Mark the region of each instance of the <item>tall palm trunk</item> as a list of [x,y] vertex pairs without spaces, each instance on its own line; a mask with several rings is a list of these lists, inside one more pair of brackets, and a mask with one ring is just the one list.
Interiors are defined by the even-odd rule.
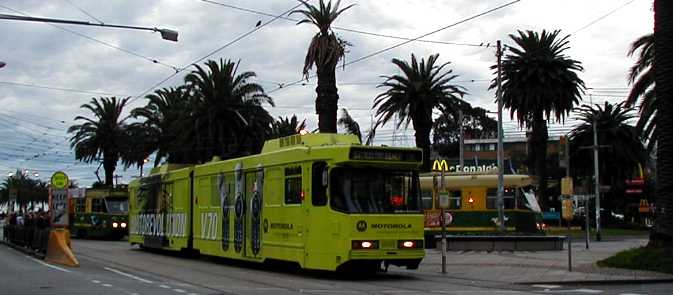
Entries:
[[105,173],[105,185],[109,187],[112,187],[114,183],[113,182],[114,172],[116,168],[117,160],[118,156],[117,158],[114,153],[106,152],[103,156],[103,166]]
[[655,52],[653,68],[655,75],[657,106],[656,120],[658,137],[657,154],[656,209],[656,221],[654,233],[650,240],[655,244],[673,246],[673,115],[673,59],[673,1],[667,0],[654,0],[654,13],[655,21],[654,26]]
[[415,132],[415,139],[416,147],[423,149],[423,163],[421,169],[423,172],[431,171],[430,156],[430,149],[431,143],[430,138],[430,134],[432,127],[432,121],[414,118],[413,121],[413,125]]
[[542,112],[535,114],[532,126],[532,133],[530,142],[530,146],[534,156],[529,163],[531,164],[531,173],[537,177],[538,185],[538,197],[540,202],[543,207],[548,204],[547,196],[546,192],[548,183],[547,178],[546,163],[547,147],[548,135],[546,122],[544,119]]
[[337,119],[338,101],[339,97],[337,92],[335,71],[336,67],[336,63],[330,63],[323,66],[318,66],[317,69],[318,84],[316,88],[317,97],[315,102],[316,112],[319,118],[318,122],[320,133],[337,133]]

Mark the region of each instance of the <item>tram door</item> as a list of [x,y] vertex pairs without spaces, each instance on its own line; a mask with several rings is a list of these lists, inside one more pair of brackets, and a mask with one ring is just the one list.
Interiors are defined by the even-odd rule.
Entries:
[[262,213],[264,178],[263,170],[260,166],[257,170],[245,171],[245,188],[243,217],[245,230],[243,234],[244,235],[243,256],[254,258],[261,258],[262,230]]
[[304,260],[306,268],[324,268],[326,263],[334,262],[335,254],[332,249],[334,244],[340,240],[338,236],[340,223],[333,219],[334,215],[329,211],[327,195],[327,164],[324,162],[316,162],[312,164],[310,175],[310,181],[306,183],[309,199],[305,200],[306,224],[311,226],[306,231],[306,247]]

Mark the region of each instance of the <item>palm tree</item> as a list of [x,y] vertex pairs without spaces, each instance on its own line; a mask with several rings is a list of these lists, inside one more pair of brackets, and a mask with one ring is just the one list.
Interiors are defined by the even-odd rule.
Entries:
[[119,100],[115,97],[102,97],[99,99],[94,98],[88,103],[79,107],[88,110],[94,115],[93,119],[82,116],[75,117],[75,121],[85,121],[81,124],[72,126],[68,129],[68,133],[75,133],[70,139],[71,147],[75,149],[75,156],[77,160],[87,163],[98,161],[102,158],[103,166],[105,173],[105,184],[109,186],[113,185],[113,175],[124,146],[129,139],[127,138],[125,121],[127,117],[122,117],[122,111],[130,98],[126,98]]
[[345,128],[347,133],[350,134],[356,135],[362,143],[362,135],[361,133],[359,124],[353,119],[345,108],[342,109],[342,114],[337,123]]
[[156,152],[154,167],[158,165],[165,157],[169,163],[191,163],[191,154],[188,143],[193,142],[192,133],[184,131],[189,130],[190,114],[190,99],[189,94],[184,87],[157,89],[153,94],[146,95],[148,102],[146,106],[137,108],[131,111],[131,115],[135,118],[145,118],[143,122],[131,124],[128,129],[137,144],[131,149],[144,151],[135,154],[143,156],[139,159],[141,163],[151,152]]
[[237,75],[237,71],[240,61],[236,63],[230,60],[224,62],[221,58],[219,62],[211,60],[207,61],[204,68],[196,64],[195,69],[185,77],[187,88],[192,98],[191,104],[192,120],[192,131],[195,135],[196,149],[199,162],[206,162],[216,155],[224,159],[259,152],[273,119],[261,105],[267,103],[273,106],[273,100],[265,94],[263,87],[258,84],[248,81],[256,77],[255,72],[247,71]]
[[16,190],[17,196],[16,204],[21,208],[32,202],[48,202],[48,190],[47,183],[38,179],[30,178],[27,173],[23,173],[21,169],[17,169],[16,172],[7,177],[0,185],[0,205],[8,204],[10,190]]
[[656,134],[657,146],[657,159],[656,206],[657,210],[656,221],[651,241],[655,244],[664,244],[670,247],[673,243],[673,115],[673,67],[673,1],[654,0],[654,46],[656,54],[653,65],[656,85],[655,90],[657,101],[656,105],[657,113],[655,118],[658,130]]
[[[635,127],[627,123],[635,117],[633,108],[623,106],[625,103],[613,104],[606,102],[603,106],[597,105],[592,106],[584,105],[577,110],[582,123],[571,131],[569,137],[571,150],[570,155],[573,164],[571,167],[575,176],[593,175],[594,168],[592,163],[593,151],[580,147],[593,145],[593,128],[596,123],[598,142],[611,144],[610,148],[599,150],[599,157],[604,160],[600,162],[600,174],[602,183],[611,185],[613,198],[602,201],[603,207],[607,209],[618,208],[623,208],[624,202],[615,197],[623,196],[625,180],[631,178],[637,169],[638,165],[644,166],[648,161],[648,154],[643,144],[642,137]],[[620,159],[612,161],[608,159]]]
[[652,64],[654,60],[654,34],[648,34],[639,38],[633,43],[628,55],[631,56],[640,50],[637,61],[630,71],[629,76],[629,83],[633,86],[626,100],[626,106],[634,106],[639,98],[643,98],[639,105],[640,117],[636,126],[643,134],[646,139],[649,139],[648,144],[648,149],[652,151],[656,143],[654,134],[656,130],[656,123],[654,119],[656,111],[656,97],[654,87],[654,72],[652,69]]
[[[511,53],[507,54],[502,62],[502,94],[503,106],[509,109],[511,118],[516,117],[520,125],[525,126],[531,129],[531,134],[529,139],[528,160],[530,171],[537,176],[539,188],[538,195],[543,204],[546,200],[547,181],[546,160],[548,135],[547,120],[562,121],[580,100],[585,88],[584,82],[578,77],[577,72],[583,70],[581,63],[568,57],[564,53],[568,48],[568,36],[559,39],[559,30],[548,32],[543,30],[541,34],[531,31],[518,31],[518,35],[510,34],[510,37],[519,47],[509,47]],[[493,83],[490,88],[495,88],[497,84]],[[493,70],[498,66],[492,66]]]
[[273,139],[293,135],[298,134],[302,130],[306,128],[306,120],[299,122],[295,114],[291,118],[285,117],[278,117],[278,120],[272,123],[271,130],[268,139]]
[[400,120],[395,128],[399,128],[403,122],[407,125],[412,121],[415,132],[416,146],[423,149],[423,170],[430,171],[430,134],[433,124],[433,109],[439,109],[442,113],[457,109],[463,102],[461,98],[466,94],[463,87],[449,83],[459,75],[452,75],[452,70],[443,71],[449,62],[440,65],[436,65],[439,54],[435,54],[428,57],[427,62],[423,59],[418,63],[414,54],[411,54],[411,63],[394,58],[391,62],[399,68],[403,75],[381,76],[387,80],[378,86],[388,89],[376,97],[373,106],[376,110],[377,121],[375,127],[386,123],[397,113]]
[[310,23],[316,26],[319,30],[311,41],[305,59],[303,70],[303,74],[308,80],[308,75],[311,68],[315,65],[318,79],[316,90],[317,95],[315,104],[316,112],[319,117],[318,123],[320,132],[327,133],[337,133],[337,125],[338,95],[337,91],[335,70],[338,63],[345,55],[345,46],[351,45],[337,36],[331,29],[331,25],[342,12],[353,6],[352,4],[342,9],[339,9],[340,0],[333,7],[330,0],[326,4],[321,0],[318,7],[311,5],[306,1],[298,0],[304,5],[305,9],[293,10],[291,14],[297,13],[306,17],[296,24]]

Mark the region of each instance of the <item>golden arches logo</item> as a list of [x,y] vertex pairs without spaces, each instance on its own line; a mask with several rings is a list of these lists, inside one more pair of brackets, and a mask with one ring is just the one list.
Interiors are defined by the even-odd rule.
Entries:
[[445,161],[447,160],[435,160],[433,163],[432,171],[447,171],[449,170],[448,163]]

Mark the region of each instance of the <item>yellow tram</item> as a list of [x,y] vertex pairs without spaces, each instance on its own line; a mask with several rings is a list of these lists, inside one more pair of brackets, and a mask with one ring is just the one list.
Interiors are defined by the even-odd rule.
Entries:
[[358,269],[378,270],[381,264],[402,266],[412,269],[416,269],[424,256],[423,227],[424,218],[420,203],[420,189],[418,173],[422,160],[422,151],[418,149],[362,146],[356,136],[332,134],[297,135],[266,141],[261,154],[222,161],[216,160],[200,165],[164,165],[153,169],[149,176],[130,183],[130,243],[144,247],[171,250],[193,250],[203,254],[257,262],[272,260],[294,262],[307,269],[336,270],[352,266]]

